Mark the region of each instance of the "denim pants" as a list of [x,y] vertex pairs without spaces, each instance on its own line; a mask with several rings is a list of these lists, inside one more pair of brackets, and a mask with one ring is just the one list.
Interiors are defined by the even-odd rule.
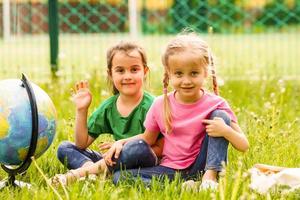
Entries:
[[[113,167],[108,167],[111,172],[122,169],[122,170],[135,168],[142,167],[150,167],[154,166],[158,164],[158,160],[151,148],[147,143],[142,140],[136,140],[126,143],[124,146],[118,160],[116,160],[116,165],[112,166]],[[104,158],[99,152],[88,149],[83,150],[78,148],[75,144],[68,141],[63,141],[59,146],[57,153],[57,156],[61,163],[63,163],[69,169],[75,169],[79,168],[86,162],[90,161],[94,163]]]
[[[169,180],[173,180],[176,173],[180,173],[183,179],[195,178],[197,175],[201,174],[205,171],[211,169],[220,172],[222,169],[222,162],[227,162],[227,157],[228,141],[223,137],[211,137],[206,134],[206,136],[204,140],[199,153],[195,161],[191,166],[186,169],[178,170],[167,167],[161,165],[152,167],[137,169],[132,169],[124,171],[116,171],[113,176],[113,181],[115,185],[120,181],[127,179],[134,180],[140,178],[144,183],[149,184],[151,180],[155,175],[159,180],[165,177],[169,177]],[[216,110],[211,114],[210,118],[219,117],[223,119],[227,125],[230,125],[231,120],[227,113],[221,110]]]

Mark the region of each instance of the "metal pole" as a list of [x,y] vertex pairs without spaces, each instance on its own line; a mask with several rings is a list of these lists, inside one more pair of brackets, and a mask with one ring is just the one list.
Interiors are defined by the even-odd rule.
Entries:
[[4,40],[8,40],[10,36],[10,4],[9,0],[3,0],[3,8],[2,6],[3,12],[3,36]]
[[51,70],[54,74],[58,69],[58,62],[59,44],[59,40],[58,42],[59,36],[58,38],[59,34],[58,13],[58,1],[56,0],[48,0],[49,14],[49,27],[50,47],[50,58]]
[[129,21],[129,30],[131,38],[132,38],[136,39],[138,35],[138,16],[137,1],[135,0],[129,0],[128,3]]

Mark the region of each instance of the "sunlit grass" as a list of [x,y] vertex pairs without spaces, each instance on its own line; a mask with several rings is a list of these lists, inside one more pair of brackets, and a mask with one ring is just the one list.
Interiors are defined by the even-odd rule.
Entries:
[[[149,189],[138,183],[124,183],[115,187],[110,179],[105,180],[101,177],[95,182],[88,181],[75,183],[67,188],[67,196],[61,188],[57,191],[65,200],[69,195],[69,199],[211,199],[264,199],[268,198],[281,199],[279,198],[290,199],[300,198],[300,190],[284,196],[279,191],[262,196],[249,189],[249,177],[246,171],[258,162],[291,167],[299,167],[300,156],[300,136],[299,132],[300,128],[299,116],[300,110],[299,102],[300,88],[300,81],[287,81],[275,79],[255,81],[226,81],[221,88],[221,95],[228,100],[237,115],[240,124],[250,142],[250,150],[244,154],[238,152],[231,147],[229,149],[229,162],[225,176],[220,179],[220,188],[216,193],[183,191],[180,186],[182,180],[178,179],[172,182],[167,181],[161,184],[155,180]],[[58,173],[63,173],[67,170],[60,164],[56,157],[56,151],[59,143],[63,140],[72,140],[74,125],[74,106],[70,99],[70,90],[75,80],[68,81],[61,79],[52,82],[50,78],[47,82],[39,85],[50,95],[58,112],[58,125],[57,134],[53,143],[49,149],[41,158],[37,160],[37,164],[48,178]],[[58,197],[47,184],[36,167],[32,165],[26,174],[17,178],[23,181],[30,182],[33,186],[32,190],[24,189],[20,190],[6,189],[0,192],[0,199],[54,199]],[[107,89],[105,78],[101,79],[95,74],[90,76],[91,89],[94,96],[90,111],[94,109],[98,104],[110,95]],[[158,80],[156,85],[151,84],[152,92],[156,95],[160,94],[161,86]],[[108,134],[99,138],[96,143],[105,140],[112,140]],[[7,176],[4,172],[0,170],[0,180]],[[96,144],[92,147],[97,148]]]
[[[201,36],[209,42],[216,57],[217,70],[221,74],[232,79],[269,77],[276,75],[282,76],[295,77],[300,75],[300,69],[297,61],[300,53],[299,45],[300,47],[299,33],[293,33],[246,34],[235,34],[221,35],[215,34],[210,36],[206,35]],[[59,40],[59,70],[58,75],[65,76],[69,79],[73,77],[82,77],[88,72],[99,69],[105,73],[106,59],[106,50],[113,44],[121,40],[127,40],[131,38],[126,34],[61,34]],[[13,36],[7,41],[0,40],[0,78],[5,78],[18,76],[22,72],[26,73],[36,80],[47,77],[50,73],[50,60],[49,39],[48,35],[35,35],[33,36]],[[162,70],[161,55],[165,45],[173,36],[171,35],[144,35],[136,39],[141,45],[145,47],[148,55],[148,63],[152,71],[159,72]]]

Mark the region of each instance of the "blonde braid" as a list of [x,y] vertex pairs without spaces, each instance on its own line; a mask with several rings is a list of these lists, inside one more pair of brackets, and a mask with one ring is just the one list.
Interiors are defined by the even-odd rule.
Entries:
[[215,68],[214,61],[212,56],[210,52],[209,53],[209,65],[211,69],[212,78],[213,84],[213,90],[216,95],[219,95],[219,90],[217,80]]
[[167,72],[165,71],[164,75],[163,82],[164,103],[163,114],[164,118],[165,128],[166,133],[169,133],[171,131],[172,127],[171,122],[172,124],[172,117],[170,103],[168,96],[168,92],[167,90],[169,82],[169,76]]

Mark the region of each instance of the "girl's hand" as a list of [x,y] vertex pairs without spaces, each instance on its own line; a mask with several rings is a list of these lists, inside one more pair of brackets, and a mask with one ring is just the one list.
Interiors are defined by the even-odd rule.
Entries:
[[101,151],[105,150],[110,149],[113,144],[113,142],[104,142],[100,144],[99,143],[98,147],[100,151]]
[[123,147],[123,141],[122,143],[119,139],[119,141],[114,142],[111,147],[105,154],[105,155],[104,159],[107,165],[110,166],[114,166],[112,165],[116,164],[116,160],[118,159]]
[[216,117],[212,120],[202,120],[203,123],[207,124],[206,127],[206,131],[209,136],[216,137],[225,137],[226,139],[226,135],[229,131],[230,133],[229,129],[230,127],[226,124],[222,118]]
[[92,96],[90,92],[88,82],[86,81],[80,81],[75,84],[75,91],[73,91],[72,98],[72,99],[75,104],[77,110],[79,110],[88,109],[88,108],[90,105],[92,100]]

